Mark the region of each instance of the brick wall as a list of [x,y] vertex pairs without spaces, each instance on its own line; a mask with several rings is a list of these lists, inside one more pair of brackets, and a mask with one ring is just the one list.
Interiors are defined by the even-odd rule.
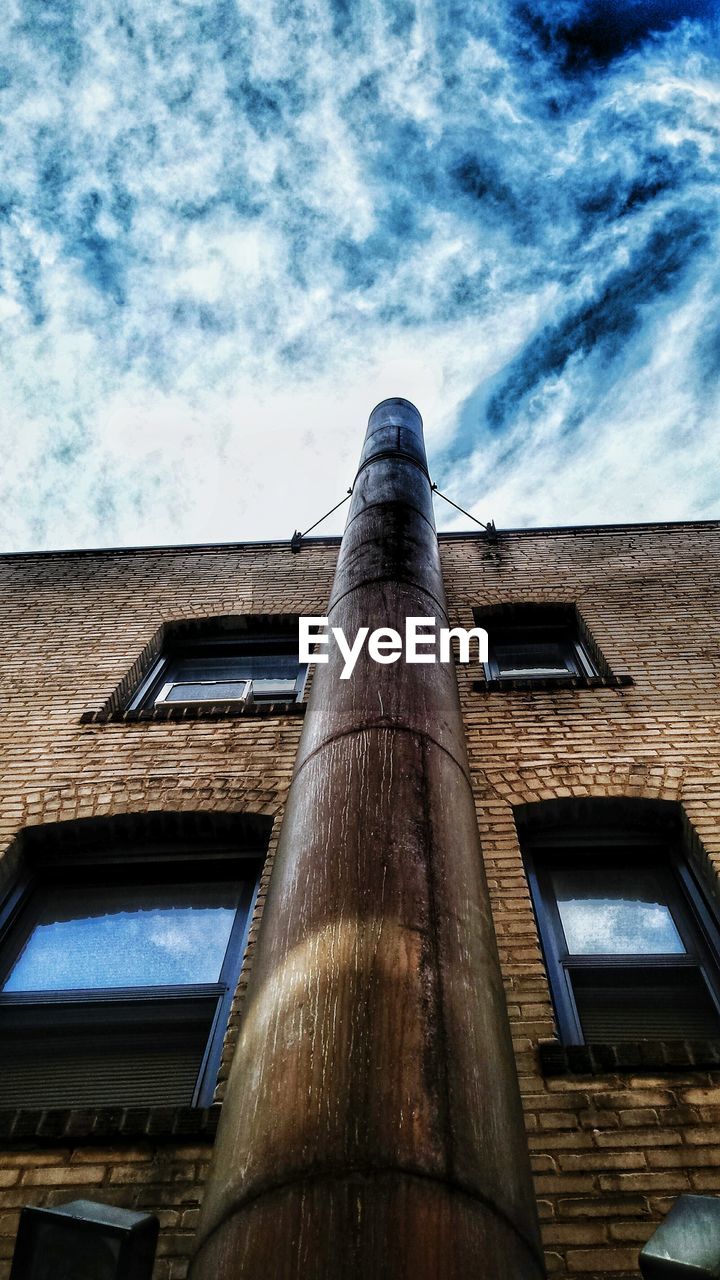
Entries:
[[[317,612],[329,595],[337,549],[333,542],[293,556],[286,547],[269,546],[220,549],[8,557],[0,559],[0,593],[3,621],[0,677],[0,850],[9,849],[17,832],[30,825],[133,812],[251,812],[276,818],[250,939],[254,938],[302,722],[297,716],[264,716],[163,723],[80,723],[84,712],[99,711],[163,622],[220,615]],[[0,1280],[7,1278],[22,1204],[49,1205],[84,1197],[159,1213],[162,1229],[154,1280],[179,1280],[185,1273],[211,1141],[187,1136],[188,1116],[75,1112],[39,1115],[3,1113],[0,1098]],[[221,1076],[226,1074],[230,1050],[225,1049]],[[246,982],[246,965],[238,989],[239,1000]],[[123,1138],[108,1140],[114,1126]]]
[[638,1250],[680,1192],[720,1193],[720,1071],[632,1069],[603,1076],[580,1073],[546,1078],[539,1069],[538,1041],[554,1035],[552,1007],[514,821],[518,806],[565,797],[639,797],[679,801],[696,838],[688,843],[706,892],[716,898],[720,853],[720,584],[717,573],[718,525],[703,525],[502,534],[495,548],[482,539],[442,542],[442,559],[453,624],[472,626],[472,607],[510,601],[574,602],[615,673],[630,673],[634,684],[624,688],[479,692],[467,667],[458,669],[481,832],[517,1054],[549,1272],[560,1277],[636,1278]]
[[[482,537],[443,537],[440,547],[453,623],[471,626],[473,607],[511,601],[574,602],[614,672],[632,675],[631,687],[488,692],[473,687],[478,673],[458,668],[481,831],[508,994],[550,1271],[563,1278],[636,1276],[638,1249],[680,1190],[720,1191],[720,1072],[685,1068],[543,1075],[537,1043],[554,1035],[552,1008],[513,817],[519,806],[569,796],[624,796],[677,800],[695,836],[691,851],[708,890],[714,893],[720,860],[718,580],[708,570],[717,554],[717,524],[503,534],[495,546]],[[4,624],[0,673],[0,850],[26,825],[137,811],[250,811],[275,818],[268,863],[251,936],[256,934],[301,725],[297,716],[269,716],[162,723],[80,723],[83,713],[100,710],[163,621],[228,614],[323,612],[330,588],[338,542],[309,542],[298,556],[282,545],[10,557],[0,560]],[[0,1153],[0,1280],[8,1276],[20,1205],[58,1203],[81,1196],[157,1211],[163,1226],[155,1280],[181,1280],[211,1144],[208,1135],[142,1132],[141,1120],[113,1141],[108,1116],[94,1127],[87,1117],[2,1118],[0,1132],[9,1134]],[[241,1016],[246,964],[231,1025]],[[227,1043],[218,1098],[231,1050]]]
[[197,1224],[201,1189],[211,1152],[211,1145],[171,1145],[137,1141],[132,1145],[82,1145],[40,1149],[23,1145],[0,1155],[0,1276],[8,1275],[17,1229],[20,1206],[29,1204],[50,1206],[78,1199],[98,1200],[121,1207],[158,1214],[161,1227],[154,1277],[158,1280],[179,1280],[186,1275],[188,1250]]

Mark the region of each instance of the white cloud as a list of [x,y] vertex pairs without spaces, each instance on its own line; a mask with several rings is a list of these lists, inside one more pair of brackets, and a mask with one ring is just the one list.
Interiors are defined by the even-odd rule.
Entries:
[[[427,0],[407,5],[302,3],[291,11],[224,0],[160,0],[152,5],[68,3],[63,24],[24,18],[8,5],[0,29],[0,83],[6,129],[0,203],[7,245],[0,283],[4,548],[288,536],[333,505],[351,481],[368,411],[385,395],[404,394],[422,411],[435,478],[462,504],[502,525],[711,515],[720,476],[715,453],[720,335],[717,313],[718,67],[700,24],[686,24],[604,67],[570,75],[505,6],[446,12]],[[554,26],[581,10],[580,1],[554,10]]]

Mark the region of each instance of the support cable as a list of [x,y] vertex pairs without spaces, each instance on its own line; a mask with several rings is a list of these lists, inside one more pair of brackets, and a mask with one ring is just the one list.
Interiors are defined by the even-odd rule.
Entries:
[[[497,544],[499,540],[498,533],[494,520],[490,520],[485,524],[479,520],[470,513],[466,511],[440,491],[435,483],[432,481],[432,490],[462,514],[472,520],[486,531],[489,543],[493,544]],[[516,545],[514,549],[520,556],[527,560],[533,558],[520,547]]]
[[[345,496],[334,506],[307,529],[303,533],[295,529],[290,544],[292,553],[298,553],[301,548],[302,540],[344,504],[352,494],[353,489],[349,488]],[[468,512],[439,490],[437,484],[432,482],[432,491],[454,508],[485,530],[491,541],[497,541],[497,531],[493,520],[484,523]]]
[[432,482],[432,489],[436,494],[466,517],[473,521],[486,531],[492,540],[497,540],[497,532],[495,524],[492,519],[486,524],[479,520],[456,503],[440,491],[436,483]]
[[298,553],[301,548],[302,539],[304,538],[344,504],[349,498],[353,491],[351,487],[339,503],[338,503],[307,529],[303,532],[296,530],[293,534],[290,545],[292,553]]

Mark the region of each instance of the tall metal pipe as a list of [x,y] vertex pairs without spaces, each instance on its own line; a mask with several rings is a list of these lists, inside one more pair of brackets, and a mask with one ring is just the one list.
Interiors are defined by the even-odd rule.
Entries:
[[[480,848],[453,664],[376,664],[364,650],[350,680],[339,679],[343,663],[332,644],[329,663],[317,667],[260,933],[191,1271],[192,1280],[470,1280],[537,1280],[543,1273],[518,1086]],[[371,413],[328,610],[329,621],[351,640],[360,626],[404,629],[407,616],[447,619],[420,414],[408,401],[391,398]]]

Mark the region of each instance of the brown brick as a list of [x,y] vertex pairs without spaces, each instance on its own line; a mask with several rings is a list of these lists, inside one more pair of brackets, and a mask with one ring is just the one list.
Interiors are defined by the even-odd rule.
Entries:
[[619,1242],[635,1242],[639,1250],[654,1232],[656,1224],[642,1221],[622,1222],[610,1223],[609,1228],[610,1239]]
[[676,1147],[671,1150],[666,1149],[649,1151],[647,1155],[648,1165],[652,1168],[700,1168],[706,1166],[720,1166],[720,1149],[711,1147],[707,1149],[703,1147],[694,1146],[692,1147]]
[[557,1210],[559,1218],[601,1218],[612,1219],[649,1216],[650,1210],[646,1197],[625,1195],[617,1198],[611,1198],[604,1196],[595,1196],[591,1198],[561,1198],[557,1203]]
[[602,1148],[640,1148],[646,1150],[657,1147],[662,1148],[681,1144],[683,1140],[683,1133],[659,1128],[650,1130],[640,1129],[633,1129],[621,1132],[603,1132],[595,1135],[595,1143]]
[[32,1169],[22,1175],[22,1186],[68,1186],[93,1185],[100,1184],[104,1179],[106,1170],[104,1165],[88,1165],[75,1167],[65,1166],[53,1168]]
[[636,1272],[638,1250],[628,1248],[608,1248],[604,1249],[576,1250],[569,1249],[566,1256],[568,1267],[582,1273],[593,1272],[597,1273]]
[[641,1191],[654,1192],[666,1190],[684,1190],[687,1186],[687,1175],[678,1170],[665,1173],[647,1171],[634,1173],[623,1173],[612,1175],[601,1175],[599,1179],[600,1188],[605,1191]]
[[565,1244],[585,1245],[601,1243],[607,1240],[609,1229],[607,1223],[600,1221],[592,1221],[583,1223],[567,1223],[549,1224],[545,1226],[542,1233],[544,1241],[549,1244],[567,1245]]
[[579,1154],[561,1154],[558,1158],[560,1167],[563,1171],[588,1170],[598,1171],[609,1170],[633,1170],[646,1168],[646,1160],[644,1152],[636,1151],[617,1153],[612,1153],[602,1150]]

